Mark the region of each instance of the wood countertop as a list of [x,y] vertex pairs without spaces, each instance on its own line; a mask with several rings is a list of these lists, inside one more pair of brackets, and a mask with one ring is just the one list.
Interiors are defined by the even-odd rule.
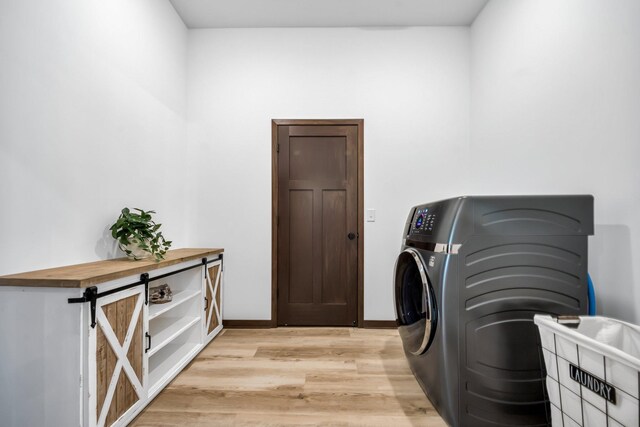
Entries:
[[133,261],[127,258],[120,258],[41,270],[4,276],[0,276],[0,286],[50,287],[59,288],[85,288],[113,280],[162,268],[187,261],[221,254],[224,250],[220,248],[182,248],[168,251],[164,260],[157,262],[153,259]]

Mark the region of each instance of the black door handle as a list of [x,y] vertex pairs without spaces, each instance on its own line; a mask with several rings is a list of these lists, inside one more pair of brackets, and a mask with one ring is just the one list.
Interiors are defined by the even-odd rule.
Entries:
[[151,346],[151,335],[147,332],[145,332],[145,335],[148,340],[148,346],[149,347],[145,348],[145,353],[146,353],[150,350]]
[[349,233],[347,237],[350,239],[348,240],[352,240],[355,239],[356,235],[352,232],[350,233]]

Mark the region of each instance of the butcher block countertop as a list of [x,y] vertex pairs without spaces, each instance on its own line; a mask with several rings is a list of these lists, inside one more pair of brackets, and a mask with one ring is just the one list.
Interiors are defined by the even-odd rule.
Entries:
[[35,271],[4,276],[0,276],[0,286],[50,287],[57,288],[85,288],[136,274],[140,274],[187,261],[211,257],[222,253],[224,249],[216,248],[185,248],[168,251],[163,261],[156,262],[154,258],[135,261],[125,258],[114,259]]

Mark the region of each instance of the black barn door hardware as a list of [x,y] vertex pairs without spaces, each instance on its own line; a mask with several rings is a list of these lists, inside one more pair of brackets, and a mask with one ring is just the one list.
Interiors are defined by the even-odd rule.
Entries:
[[95,314],[96,310],[96,301],[98,293],[97,291],[97,287],[93,286],[92,287],[86,288],[84,292],[82,297],[78,298],[69,298],[67,303],[79,303],[90,302],[91,316],[91,327],[94,328],[96,324]]
[[[204,257],[200,263],[164,274],[153,277],[150,277],[148,273],[144,273],[140,276],[140,280],[136,282],[118,287],[110,290],[99,293],[96,286],[92,286],[85,289],[82,297],[76,298],[68,298],[68,304],[90,302],[91,318],[91,328],[95,328],[96,324],[96,303],[97,299],[143,284],[145,285],[145,304],[148,304],[148,294],[149,282],[175,275],[192,269],[201,267],[217,260],[217,259],[209,261]],[[222,255],[218,258],[222,261]]]
[[141,281],[144,283],[145,287],[145,305],[148,305],[149,284],[149,274],[147,273],[143,273],[141,276]]

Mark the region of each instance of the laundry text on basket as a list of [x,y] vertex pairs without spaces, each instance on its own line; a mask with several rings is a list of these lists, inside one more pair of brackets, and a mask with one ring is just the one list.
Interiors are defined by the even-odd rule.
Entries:
[[587,372],[579,368],[572,364],[570,364],[570,377],[575,381],[614,404],[615,404],[615,388],[611,385]]

